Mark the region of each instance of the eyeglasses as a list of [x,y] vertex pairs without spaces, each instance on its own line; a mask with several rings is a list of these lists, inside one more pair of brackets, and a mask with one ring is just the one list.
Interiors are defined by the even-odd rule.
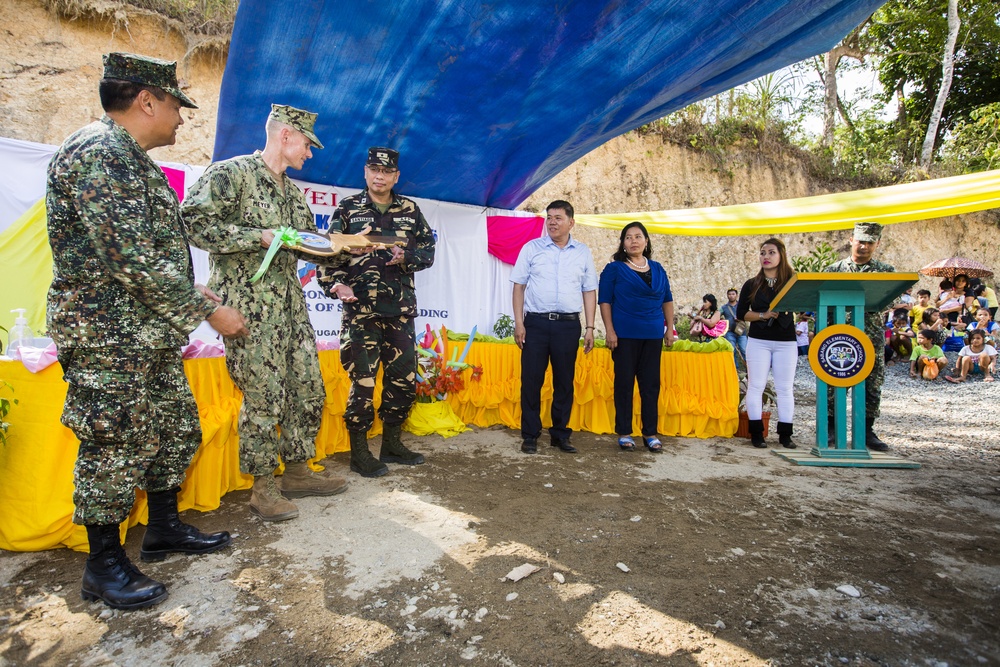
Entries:
[[366,168],[370,170],[375,173],[385,175],[391,175],[397,173],[399,169],[396,169],[378,166],[366,165]]

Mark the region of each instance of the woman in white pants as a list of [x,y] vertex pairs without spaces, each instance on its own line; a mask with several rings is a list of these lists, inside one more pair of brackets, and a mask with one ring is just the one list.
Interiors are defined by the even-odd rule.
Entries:
[[772,373],[777,396],[778,418],[777,429],[780,445],[789,449],[797,447],[791,439],[794,410],[793,384],[798,355],[793,313],[770,311],[770,303],[794,273],[788,261],[785,245],[779,239],[769,238],[760,245],[760,272],[742,285],[737,307],[737,317],[750,323],[746,351],[748,377],[746,403],[751,441],[754,447],[766,448],[762,416],[762,398],[769,372]]

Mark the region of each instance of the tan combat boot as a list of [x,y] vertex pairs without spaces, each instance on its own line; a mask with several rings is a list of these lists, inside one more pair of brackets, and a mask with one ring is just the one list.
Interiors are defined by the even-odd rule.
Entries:
[[295,504],[286,499],[281,493],[278,488],[273,474],[255,477],[250,503],[250,511],[266,521],[282,521],[295,518],[299,515],[299,511]]
[[342,477],[331,474],[318,473],[310,469],[306,462],[287,462],[281,482],[281,491],[286,498],[298,498],[310,496],[327,496],[341,493],[347,489],[347,481]]

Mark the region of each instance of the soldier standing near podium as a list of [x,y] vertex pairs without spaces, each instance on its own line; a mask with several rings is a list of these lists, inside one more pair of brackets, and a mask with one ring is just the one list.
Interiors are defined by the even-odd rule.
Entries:
[[[876,435],[873,429],[874,424],[880,413],[881,390],[884,379],[885,367],[884,349],[885,345],[885,330],[881,312],[869,312],[865,314],[864,330],[874,348],[874,366],[865,383],[866,415],[865,444],[870,451],[887,452],[890,447]],[[874,222],[856,223],[850,242],[852,255],[826,267],[823,271],[846,273],[876,272],[883,273],[896,271],[893,266],[875,259],[874,256],[880,244],[883,226]],[[829,436],[831,444],[835,440],[834,409],[834,397],[832,391],[828,396],[829,413]]]

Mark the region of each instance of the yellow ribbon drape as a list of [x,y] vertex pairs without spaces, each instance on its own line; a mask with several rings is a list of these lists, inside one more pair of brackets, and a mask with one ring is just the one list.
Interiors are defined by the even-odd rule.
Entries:
[[989,171],[878,188],[794,199],[718,207],[602,215],[578,214],[575,219],[582,225],[618,229],[632,221],[641,221],[650,233],[693,236],[729,236],[818,232],[850,229],[858,222],[869,221],[890,224],[943,217],[1000,207],[1000,170]]
[[[0,446],[0,549],[32,551],[64,546],[83,551],[88,547],[84,528],[73,524],[73,472],[79,444],[74,435],[59,422],[67,390],[58,363],[34,375],[19,362],[0,362],[0,378],[10,383],[19,402],[6,418],[11,425],[7,447]],[[219,508],[221,497],[229,491],[250,488],[253,478],[240,473],[237,425],[242,396],[230,380],[223,358],[186,360],[185,371],[199,408],[203,442],[189,469],[179,497],[179,508],[205,511]],[[660,434],[690,437],[732,436],[737,428],[738,382],[730,351],[708,353],[665,352],[661,361]],[[485,368],[481,382],[467,380],[465,389],[447,396],[447,402],[460,421],[485,427],[502,424],[514,429],[520,428],[520,351],[512,344],[473,343],[467,361]],[[579,353],[576,367],[575,398],[570,427],[599,434],[614,432],[613,367],[609,350],[597,348],[589,354]],[[322,351],[318,354],[327,392],[326,405],[316,445],[318,459],[350,448],[343,419],[350,382],[340,363],[338,351]],[[146,520],[145,496],[140,490],[125,528]],[[551,376],[548,372],[542,394],[542,421],[548,426],[552,394]],[[635,396],[633,431],[639,431],[639,401]],[[446,354],[451,358],[453,348],[464,341],[449,341]],[[381,434],[381,423],[377,421],[369,435]],[[379,404],[381,378],[377,379],[375,397]]]

